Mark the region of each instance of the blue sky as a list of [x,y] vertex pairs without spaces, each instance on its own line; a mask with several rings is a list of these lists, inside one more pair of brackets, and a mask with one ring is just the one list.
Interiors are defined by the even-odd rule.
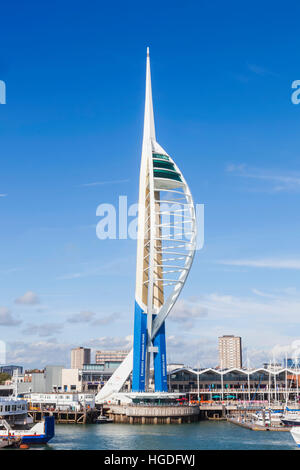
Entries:
[[129,204],[137,202],[144,99],[146,45],[150,47],[157,140],[173,157],[188,181],[196,203],[205,203],[205,247],[197,255],[189,278],[179,302],[167,322],[169,360],[203,365],[217,365],[217,338],[221,333],[242,335],[246,358],[255,366],[275,355],[298,353],[300,298],[299,281],[300,107],[291,103],[291,82],[300,78],[298,21],[299,7],[295,1],[282,4],[263,2],[201,2],[153,1],[149,6],[141,2],[61,2],[13,1],[1,6],[0,57],[0,77],[7,85],[7,104],[0,107],[0,336],[8,345],[7,361],[40,366],[53,362],[69,365],[69,348],[80,344],[94,348],[129,347],[132,333],[135,274],[135,242],[131,240],[99,240],[96,236],[96,207],[102,203],[117,204],[119,195],[127,195]]

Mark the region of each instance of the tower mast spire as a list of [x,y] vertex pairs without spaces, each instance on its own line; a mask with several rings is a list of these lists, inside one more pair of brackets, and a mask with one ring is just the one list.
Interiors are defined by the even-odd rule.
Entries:
[[152,94],[151,77],[150,60],[149,47],[147,47],[147,53],[146,76],[146,88],[145,103],[144,124],[143,145],[145,145],[147,140],[155,140],[155,131],[154,116],[153,107]]

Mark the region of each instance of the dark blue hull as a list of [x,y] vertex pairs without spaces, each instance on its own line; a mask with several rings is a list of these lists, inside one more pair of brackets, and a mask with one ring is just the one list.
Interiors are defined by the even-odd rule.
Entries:
[[47,437],[46,435],[42,435],[40,436],[23,436],[22,439],[22,443],[29,444],[46,444],[53,437]]
[[31,444],[45,444],[51,440],[54,437],[55,433],[55,420],[54,416],[49,416],[44,418],[44,433],[40,434],[36,434],[20,436],[22,437],[22,443]]
[[300,426],[300,422],[299,421],[287,420],[283,419],[281,420],[284,425],[289,426]]

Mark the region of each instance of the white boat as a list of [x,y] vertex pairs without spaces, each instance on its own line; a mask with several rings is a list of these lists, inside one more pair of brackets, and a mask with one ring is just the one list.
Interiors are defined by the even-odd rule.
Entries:
[[281,419],[282,423],[286,425],[287,426],[300,426],[300,410],[292,410],[288,408],[286,408],[286,412],[284,414]]
[[26,400],[10,397],[0,397],[0,419],[5,419],[11,426],[24,425],[30,424],[34,421],[28,417],[28,413],[27,404]]
[[290,428],[290,432],[292,436],[298,447],[300,447],[300,428],[297,426]]
[[28,443],[32,444],[37,443],[46,443],[54,437],[54,417],[52,416],[46,417],[43,421],[32,426],[33,420],[28,416],[27,401],[16,398],[8,398],[4,397],[0,399],[0,439],[4,440],[8,440],[21,438],[23,443]]
[[272,425],[275,426],[279,426],[281,425],[282,413],[280,412],[265,410],[265,417],[264,417],[262,412],[252,413],[251,415],[255,424],[263,426],[268,426]]
[[97,419],[96,420],[96,424],[101,424],[112,423],[113,421],[113,419],[106,417],[108,416],[103,415],[99,415]]

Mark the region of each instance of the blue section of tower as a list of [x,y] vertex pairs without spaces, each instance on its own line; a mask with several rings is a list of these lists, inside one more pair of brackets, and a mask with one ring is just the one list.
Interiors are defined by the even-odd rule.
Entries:
[[154,339],[153,343],[154,347],[158,347],[158,352],[154,354],[154,368],[155,390],[157,392],[168,392],[167,375],[166,347],[165,330],[165,321],[161,326],[157,334]]
[[147,337],[147,315],[139,305],[136,301],[135,304],[134,332],[133,351],[133,362],[132,385],[132,392],[140,392],[145,391],[145,379],[146,359]]
[[[134,334],[133,353],[133,363],[132,386],[132,392],[141,392],[145,391],[146,357],[147,345],[147,315],[136,301],[135,304]],[[163,323],[154,339],[153,344],[158,349],[158,353],[154,353],[154,369],[155,391],[158,392],[168,392],[167,377],[166,346],[165,331],[165,323]]]

